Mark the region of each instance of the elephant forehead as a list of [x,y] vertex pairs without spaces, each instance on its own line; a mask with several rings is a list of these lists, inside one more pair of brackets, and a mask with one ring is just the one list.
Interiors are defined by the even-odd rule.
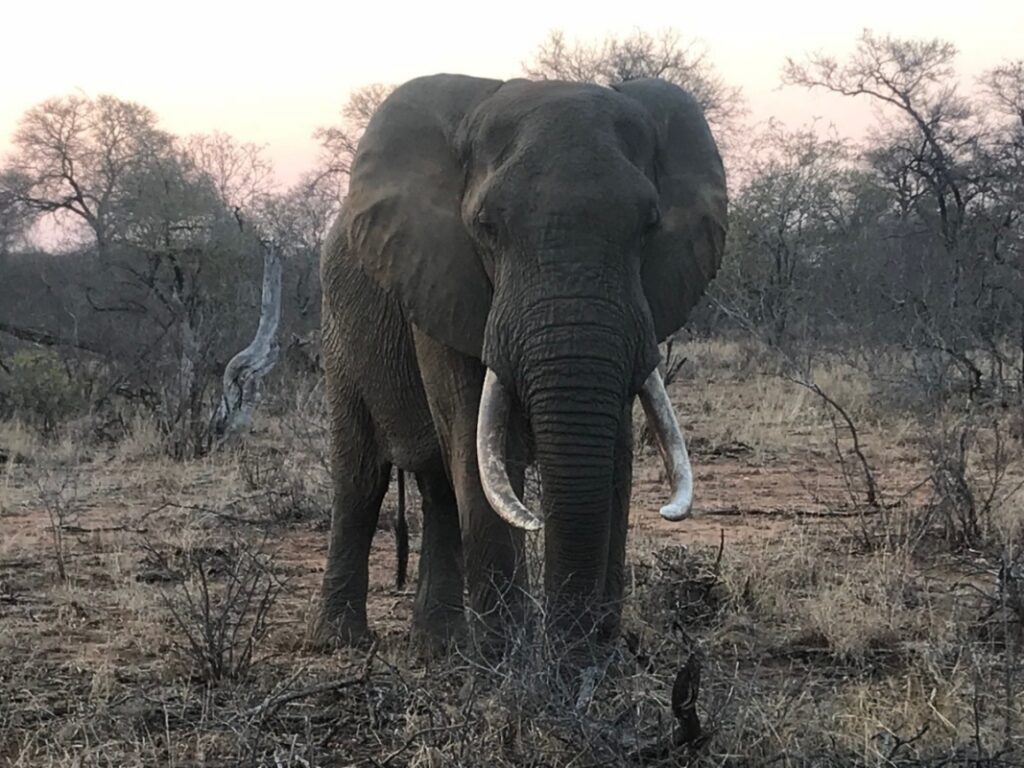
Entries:
[[520,225],[557,227],[582,223],[589,218],[596,231],[623,226],[631,232],[647,211],[657,204],[658,195],[650,174],[633,162],[615,145],[606,142],[599,145],[567,147],[555,154],[534,146],[519,147],[495,167],[485,167],[470,186],[469,205],[483,204],[511,226]]
[[591,145],[595,150],[605,150],[614,146],[633,160],[651,154],[655,143],[655,130],[646,114],[633,101],[623,98],[614,90],[591,84],[555,82],[510,81],[499,89],[477,109],[471,118],[470,132],[475,159],[493,166],[501,163],[529,148],[533,154],[556,156],[569,147],[579,150]]

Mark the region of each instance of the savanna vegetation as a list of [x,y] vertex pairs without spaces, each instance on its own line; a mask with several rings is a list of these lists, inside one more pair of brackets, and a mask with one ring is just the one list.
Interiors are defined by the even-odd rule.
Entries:
[[[338,124],[319,129],[320,161],[291,188],[280,189],[262,148],[222,135],[175,137],[149,108],[111,96],[57,95],[25,113],[0,168],[0,648],[0,761],[6,765],[514,766],[661,765],[1009,766],[1024,759],[1024,61],[996,62],[977,79],[960,74],[953,44],[864,33],[840,58],[816,54],[779,62],[783,85],[852,98],[874,121],[866,136],[850,136],[843,126],[752,121],[738,86],[721,80],[709,52],[668,30],[580,43],[553,32],[522,66],[526,76],[607,83],[656,74],[694,92],[722,144],[730,181],[730,231],[724,268],[689,327],[663,347],[665,374],[693,454],[700,518],[672,526],[653,515],[664,478],[639,414],[628,596],[622,637],[580,677],[562,675],[558,643],[524,628],[498,659],[466,649],[442,657],[422,655],[407,636],[412,592],[395,584],[395,547],[389,534],[374,542],[370,610],[379,638],[372,648],[323,654],[307,644],[324,557],[330,489],[318,351],[320,247],[342,198],[357,138],[391,86],[374,83],[349,95]],[[227,441],[219,417],[224,369],[258,327],[268,253],[283,267],[273,368],[255,391],[252,429]],[[410,486],[412,562],[418,546],[417,498]],[[398,500],[392,488],[380,524],[390,529]]]

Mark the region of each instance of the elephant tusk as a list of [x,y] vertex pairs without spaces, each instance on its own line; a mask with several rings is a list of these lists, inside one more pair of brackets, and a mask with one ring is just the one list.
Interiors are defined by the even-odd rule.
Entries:
[[481,482],[485,496],[497,515],[511,525],[530,531],[540,530],[543,522],[527,509],[517,497],[508,478],[505,458],[506,432],[510,405],[508,395],[492,370],[487,369],[478,414],[476,445]]
[[640,393],[640,399],[650,425],[655,435],[661,455],[671,482],[672,494],[668,504],[661,508],[660,513],[663,518],[674,522],[691,516],[693,497],[693,475],[684,439],[659,371],[656,367],[645,382]]

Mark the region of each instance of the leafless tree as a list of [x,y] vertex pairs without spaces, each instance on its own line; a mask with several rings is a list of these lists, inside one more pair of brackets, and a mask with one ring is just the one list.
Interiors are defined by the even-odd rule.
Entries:
[[231,136],[222,132],[215,132],[211,134],[200,134],[189,137],[184,143],[184,150],[192,162],[213,184],[223,202],[233,209],[241,211],[252,211],[262,206],[273,191],[273,166],[265,156],[263,147],[250,143],[239,143]]
[[1007,62],[988,71],[982,79],[982,83],[995,106],[1013,119],[1020,128],[1024,129],[1024,60],[1016,60]]
[[306,182],[310,188],[323,186],[334,191],[339,200],[347,189],[348,174],[360,139],[373,114],[388,95],[394,90],[395,86],[381,83],[375,83],[353,90],[341,111],[341,123],[317,129],[314,136],[322,144],[318,166],[320,170]]
[[76,94],[47,100],[29,110],[21,119],[13,138],[14,151],[8,172],[20,182],[16,190],[17,200],[35,212],[56,214],[59,221],[83,224],[91,231],[101,255],[105,256],[108,247],[119,227],[118,212],[135,194],[140,171],[171,149],[171,137],[159,129],[154,112],[141,105],[107,96],[90,99]]
[[867,97],[887,108],[896,121],[886,120],[872,138],[873,145],[888,147],[889,156],[898,157],[906,171],[928,191],[918,201],[934,208],[943,246],[953,261],[951,301],[954,306],[959,302],[965,265],[959,246],[967,209],[977,191],[971,160],[978,138],[971,104],[958,93],[954,64],[957,51],[952,44],[939,40],[917,41],[880,36],[864,31],[850,60],[843,64],[828,55],[814,54],[803,64],[788,59],[782,79],[787,84],[824,89],[844,96]]
[[[75,338],[79,347],[106,348],[115,365],[110,391],[147,391],[159,422],[182,454],[196,451],[203,442],[196,436],[209,421],[205,393],[218,368],[223,369],[222,349],[236,345],[241,323],[233,307],[258,300],[259,261],[253,258],[252,235],[240,226],[251,214],[243,208],[264,194],[268,167],[257,150],[220,135],[182,142],[158,128],[156,116],[145,107],[106,96],[89,99],[78,95],[48,100],[27,111],[20,122],[4,177],[11,180],[14,201],[51,226],[65,226],[71,240],[75,269],[63,276],[50,301],[61,300],[64,313],[73,318],[73,333],[50,333]],[[71,312],[68,278],[76,273],[85,306]],[[19,326],[21,317],[0,317],[11,326]]]
[[854,202],[850,188],[856,178],[850,147],[832,130],[820,130],[816,124],[791,131],[772,121],[752,137],[738,176],[744,179],[731,204],[730,258],[725,261],[723,276],[715,290],[718,301],[729,303],[731,311],[740,311],[769,335],[773,344],[783,344],[800,309],[806,314],[809,302],[816,301],[815,288],[820,285],[819,274],[834,266],[830,254],[848,226]]
[[282,265],[279,244],[272,242],[261,244],[264,258],[261,302],[258,327],[252,341],[229,361],[223,376],[223,391],[214,415],[213,432],[221,442],[232,442],[251,429],[254,413],[261,400],[263,378],[276,366],[280,347],[278,336],[281,312]]
[[[1020,272],[1010,276],[1006,268],[1008,259],[1019,261],[1019,253],[1013,253],[1013,241],[1019,242],[1019,184],[1005,182],[1012,160],[1005,155],[1008,128],[995,129],[986,122],[978,99],[961,94],[955,72],[956,47],[942,40],[906,40],[864,32],[846,61],[815,53],[802,62],[788,60],[782,77],[785,83],[871,100],[879,109],[879,121],[869,138],[864,158],[887,190],[890,206],[888,215],[878,220],[877,235],[889,229],[889,239],[877,239],[879,253],[890,256],[903,280],[879,292],[905,313],[901,321],[910,348],[940,354],[965,376],[971,397],[1004,390],[1006,332],[1012,326],[1024,327]],[[1011,114],[1016,112],[1018,90],[1015,65],[1007,65],[988,74],[989,97]],[[983,368],[991,369],[991,386],[983,386]],[[1015,365],[1024,368],[1024,356]]]
[[714,68],[707,51],[696,41],[685,42],[679,32],[671,28],[653,33],[638,29],[626,37],[610,36],[600,42],[568,41],[561,30],[553,30],[539,46],[532,60],[523,64],[525,75],[535,79],[550,79],[607,84],[646,77],[658,77],[674,83],[690,91],[701,105],[717,135],[724,136],[732,130],[745,112],[744,102],[739,88],[727,85]]

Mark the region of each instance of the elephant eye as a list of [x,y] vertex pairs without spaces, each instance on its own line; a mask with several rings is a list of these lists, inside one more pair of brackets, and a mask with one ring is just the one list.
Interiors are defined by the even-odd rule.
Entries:
[[480,232],[490,238],[494,238],[497,231],[497,225],[492,214],[486,208],[482,207],[475,213],[474,221]]
[[659,207],[655,204],[650,207],[645,222],[645,230],[649,231],[655,228],[660,223],[661,217]]

